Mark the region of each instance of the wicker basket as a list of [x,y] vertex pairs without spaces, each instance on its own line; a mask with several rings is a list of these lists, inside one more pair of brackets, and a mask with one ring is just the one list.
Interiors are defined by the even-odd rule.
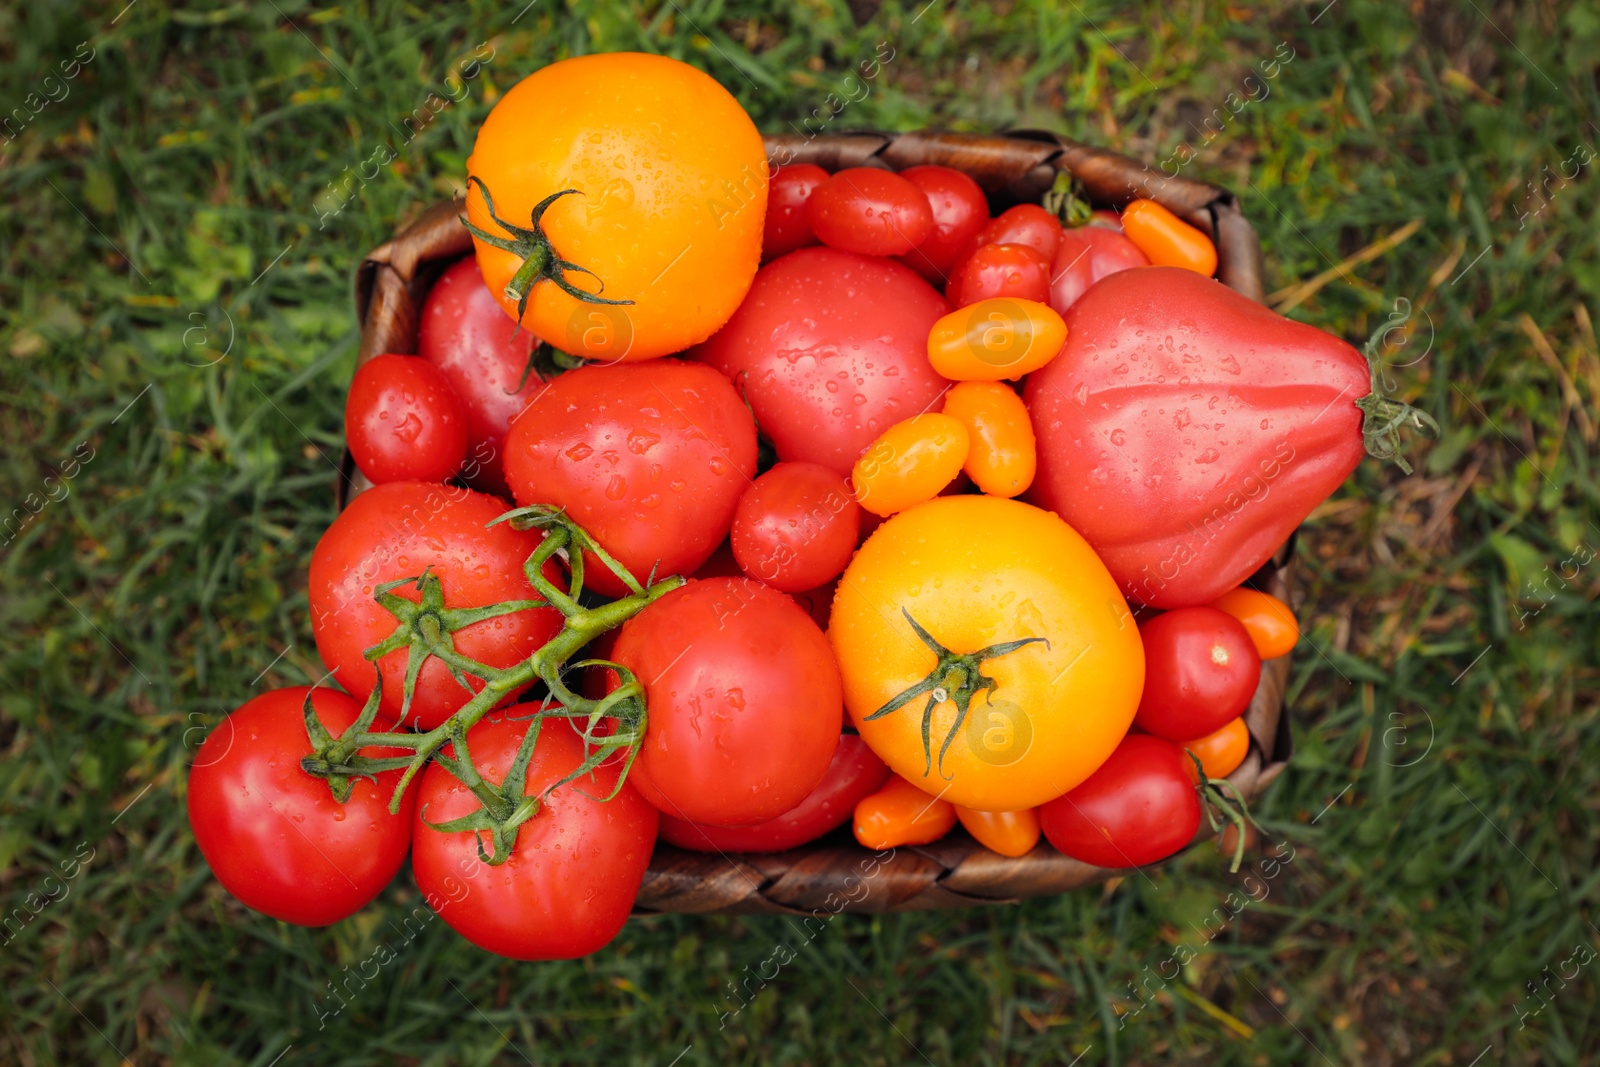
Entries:
[[[937,909],[1003,903],[1062,892],[1121,874],[1066,858],[1044,842],[1023,858],[1004,858],[978,845],[959,828],[934,845],[902,848],[884,856],[860,847],[845,828],[809,845],[779,854],[702,855],[659,843],[637,899],[636,912],[731,912],[829,916],[839,913]],[[995,210],[1041,199],[1060,170],[1070,173],[1095,205],[1120,208],[1136,196],[1154,199],[1215,238],[1219,258],[1218,279],[1257,302],[1263,298],[1260,243],[1233,196],[1216,186],[1183,178],[1165,178],[1128,157],[1036,130],[992,136],[922,131],[902,134],[855,132],[809,138],[782,134],[765,138],[769,159],[778,163],[815,163],[829,170],[868,165],[897,170],[920,164],[940,164],[967,172],[985,189]],[[427,290],[446,266],[472,250],[471,239],[459,220],[460,203],[440,203],[365,258],[356,275],[357,305],[362,324],[359,361],[384,353],[415,353],[419,312]],[[1289,667],[1287,656],[1264,663],[1260,684],[1245,717],[1253,741],[1245,761],[1229,778],[1242,795],[1253,799],[1284,769],[1291,750],[1290,732],[1282,708]],[[1292,537],[1250,583],[1288,602],[1291,589]],[[368,485],[346,453],[339,488],[340,505]]]

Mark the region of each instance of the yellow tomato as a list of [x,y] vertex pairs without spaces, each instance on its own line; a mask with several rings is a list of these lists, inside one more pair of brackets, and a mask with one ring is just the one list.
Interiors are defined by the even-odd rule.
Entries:
[[943,412],[959,420],[967,428],[971,444],[963,469],[982,492],[1006,498],[1018,496],[1030,487],[1036,471],[1036,440],[1028,412],[1021,397],[1011,388],[999,382],[960,382],[947,392]]
[[934,497],[960,473],[970,451],[967,428],[957,419],[941,413],[924,413],[897,423],[884,432],[857,461],[852,472],[852,485],[861,507],[879,516],[888,516]]
[[930,794],[981,811],[1014,811],[1037,806],[1076,787],[1100,766],[1126,734],[1140,700],[1145,660],[1136,625],[1114,580],[1084,539],[1054,515],[1022,502],[966,494],[927,501],[890,518],[860,548],[839,582],[828,630],[841,671],[847,710],[865,742],[897,773]]
[[932,327],[928,341],[928,359],[936,372],[954,381],[982,381],[1015,380],[1049,363],[1061,350],[1067,334],[1063,318],[1046,304],[1019,298],[1000,297],[979,301],[942,317]]
[[1250,735],[1242,717],[1231,720],[1217,731],[1199,739],[1183,743],[1184,747],[1200,760],[1204,772],[1208,778],[1223,778],[1232,773],[1242,764],[1248,752]]
[[988,849],[1001,855],[1014,858],[1025,855],[1036,846],[1041,835],[1041,825],[1036,808],[1013,812],[985,812],[957,806],[955,812],[960,822],[977,841]]
[[705,339],[729,320],[747,292],[759,263],[768,188],[768,168],[762,136],[734,97],[708,75],[673,58],[636,53],[586,55],[551,64],[522,80],[498,101],[480,128],[468,166],[466,210],[484,280],[501,305],[531,333],[563,351],[603,361],[639,360],[681,351]]
[[1271,659],[1290,653],[1299,641],[1299,627],[1292,611],[1283,601],[1268,594],[1242,586],[1225,594],[1210,605],[1234,617],[1244,625],[1262,659]]
[[908,845],[928,844],[944,836],[956,823],[956,810],[949,802],[933,797],[898,776],[892,775],[880,790],[857,803],[853,816],[853,832],[859,844],[876,851]]

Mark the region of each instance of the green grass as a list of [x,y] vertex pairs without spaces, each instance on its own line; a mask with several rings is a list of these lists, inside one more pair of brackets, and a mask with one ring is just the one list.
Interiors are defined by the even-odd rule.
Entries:
[[[58,896],[0,947],[0,1062],[22,1064],[673,1063],[960,1063],[1411,1064],[1588,1063],[1600,1055],[1596,930],[1600,562],[1561,562],[1600,548],[1596,483],[1600,234],[1591,164],[1537,200],[1528,192],[1584,144],[1595,149],[1600,18],[1589,5],[1463,3],[1115,7],[1102,3],[889,3],[858,29],[844,3],[653,2],[426,5],[139,1],[104,5],[10,5],[0,10],[0,107],[45,106],[0,151],[1,516],[41,509],[0,547],[0,899],[7,911]],[[1293,315],[1360,340],[1406,299],[1416,328],[1393,352],[1404,392],[1447,426],[1412,478],[1369,462],[1309,524],[1301,543],[1304,630],[1291,692],[1298,751],[1259,813],[1291,859],[1213,941],[1195,926],[1243,885],[1208,848],[1108,889],[966,913],[837,918],[743,1011],[719,1025],[723,991],[794,933],[783,919],[661,917],[633,922],[607,951],[577,963],[517,965],[479,953],[437,922],[404,946],[395,928],[418,897],[404,877],[362,916],[326,931],[292,930],[227,900],[194,849],[183,812],[185,766],[205,728],[255,691],[321,677],[306,618],[304,566],[332,510],[343,388],[354,362],[351,268],[402,221],[458,186],[474,129],[495,95],[541,64],[575,52],[638,48],[681,57],[719,76],[767,130],[806,118],[882,40],[896,57],[830,128],[1045,126],[1157,161],[1192,143],[1185,171],[1234,188],[1262,234],[1272,289],[1314,276],[1417,218],[1420,230],[1314,292]],[[484,40],[496,50],[481,76],[409,143],[396,130]],[[387,943],[398,956],[344,1012],[318,1028],[327,985]],[[1194,132],[1283,41],[1295,54],[1208,144]],[[332,191],[385,143],[398,154],[335,215]],[[1138,1015],[1128,985],[1164,969],[1180,944],[1195,955]],[[86,39],[94,57],[69,81],[44,81]]]

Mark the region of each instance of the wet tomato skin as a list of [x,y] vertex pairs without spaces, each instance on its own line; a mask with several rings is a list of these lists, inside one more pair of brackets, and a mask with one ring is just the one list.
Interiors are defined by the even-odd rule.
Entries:
[[934,231],[934,218],[927,196],[914,184],[893,171],[857,166],[834,173],[812,193],[807,208],[807,219],[816,238],[831,247],[866,255],[891,256],[907,254]]
[[345,417],[347,445],[361,472],[374,483],[410,480],[441,482],[453,476],[460,467],[467,450],[467,427],[462,407],[445,375],[429,362],[412,356],[385,354],[370,359],[358,368],[347,393]]
[[782,591],[792,594],[813,589],[839,577],[854,550],[859,533],[860,509],[844,479],[820,464],[780,462],[755,480],[742,494],[733,522],[731,541],[733,554],[744,573]]
[[789,164],[774,171],[769,180],[768,209],[764,224],[763,247],[763,261],[769,261],[798,249],[819,243],[807,218],[807,204],[812,194],[828,177],[828,172],[813,164]]
[[1018,298],[1040,303],[1047,301],[1050,287],[1050,260],[1034,247],[1018,244],[991,244],[980,247],[958,266],[952,275],[946,293],[952,306],[958,309],[983,300],[1001,297]]
[[928,199],[934,220],[934,229],[910,251],[898,257],[899,261],[915,270],[931,283],[943,287],[952,271],[989,220],[988,202],[980,186],[964,172],[937,165],[919,165],[902,170],[899,175],[918,187]]

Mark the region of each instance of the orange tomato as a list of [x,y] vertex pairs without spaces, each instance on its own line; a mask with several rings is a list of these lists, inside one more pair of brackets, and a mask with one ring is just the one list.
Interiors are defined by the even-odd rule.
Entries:
[[928,357],[936,373],[956,381],[984,381],[1015,380],[1044,366],[1059,353],[1066,339],[1066,328],[1061,316],[1045,304],[1021,298],[997,297],[972,303],[937,320],[929,334]]
[[1041,824],[1036,809],[1026,809],[1014,812],[984,812],[957,806],[955,810],[956,817],[974,838],[985,847],[1001,855],[1014,858],[1025,855],[1036,846],[1041,834]]
[[888,516],[934,497],[960,473],[968,456],[970,444],[967,428],[959,419],[941,413],[924,413],[897,423],[884,432],[857,461],[852,472],[852,485],[857,499],[862,507],[878,516]]
[[1223,778],[1238,768],[1244,760],[1249,748],[1250,735],[1242,717],[1232,720],[1217,731],[1202,738],[1184,743],[1184,747],[1200,760],[1205,774],[1211,778]]
[[760,260],[769,171],[761,136],[736,99],[711,77],[678,60],[635,52],[581,56],[552,64],[521,80],[495,105],[480,129],[468,166],[466,210],[484,280],[503,308],[535,336],[574,355],[610,362],[640,360],[677,352],[706,339],[729,319],[749,289]]
[[995,382],[968,381],[957,384],[946,393],[943,413],[959,420],[968,430],[970,446],[963,469],[982,492],[994,496],[1009,498],[1018,496],[1030,487],[1036,471],[1036,440],[1029,415],[1022,399],[1011,387]]
[[1151,265],[1182,267],[1211,278],[1216,273],[1217,255],[1213,242],[1203,232],[1183,221],[1162,205],[1150,200],[1136,199],[1126,207],[1121,215],[1123,232],[1150,261]]
[[1225,594],[1210,605],[1232,616],[1243,624],[1262,659],[1272,659],[1289,653],[1298,644],[1299,628],[1292,611],[1284,602],[1268,594],[1242,586]]
[[897,775],[892,775],[882,789],[858,802],[854,810],[853,831],[858,842],[866,848],[877,850],[930,843],[944,836],[956,823],[956,809],[950,802],[934,797]]

